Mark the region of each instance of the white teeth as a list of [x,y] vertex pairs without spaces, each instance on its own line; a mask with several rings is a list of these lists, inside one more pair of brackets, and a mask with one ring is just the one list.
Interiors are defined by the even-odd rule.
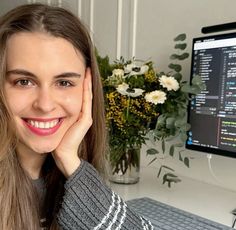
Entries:
[[47,122],[46,124],[45,122],[44,128],[49,128],[50,126],[49,122]]
[[39,122],[35,121],[35,127],[38,128],[39,126]]
[[58,124],[59,120],[60,119],[58,119],[48,122],[43,122],[31,120],[27,120],[28,123],[32,126],[37,127],[35,128],[47,129],[52,128]]

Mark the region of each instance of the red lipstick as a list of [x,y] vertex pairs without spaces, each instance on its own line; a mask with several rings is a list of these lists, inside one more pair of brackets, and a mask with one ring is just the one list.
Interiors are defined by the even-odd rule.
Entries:
[[[33,119],[23,119],[23,122],[26,127],[33,133],[40,136],[46,136],[54,134],[60,127],[63,121],[63,119],[61,118],[56,118],[44,119],[40,118],[35,119],[31,118]],[[50,128],[42,128],[36,127],[31,124],[28,122],[29,120],[33,121],[44,122],[49,122],[55,120],[59,120],[57,124],[54,126]]]

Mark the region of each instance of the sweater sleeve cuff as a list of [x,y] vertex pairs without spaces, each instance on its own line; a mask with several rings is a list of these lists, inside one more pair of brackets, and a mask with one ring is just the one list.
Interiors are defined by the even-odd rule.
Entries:
[[77,182],[77,181],[80,177],[82,174],[83,176],[86,166],[85,164],[87,163],[82,159],[81,158],[81,162],[79,166],[78,167],[67,180],[65,184],[65,188],[67,188],[67,187],[72,185]]

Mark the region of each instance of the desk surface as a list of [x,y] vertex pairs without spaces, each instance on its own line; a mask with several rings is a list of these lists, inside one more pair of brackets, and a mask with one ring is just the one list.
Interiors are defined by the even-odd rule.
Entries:
[[231,211],[236,208],[236,192],[232,191],[216,186],[192,179],[185,177],[181,177],[182,181],[176,184],[173,184],[171,188],[168,188],[167,185],[162,185],[162,181],[156,178],[155,176],[157,173],[157,169],[150,167],[142,167],[141,170],[140,180],[137,184],[131,185],[124,185],[112,183],[110,185],[112,189],[116,192],[125,200],[127,200],[135,198],[148,197],[173,206],[220,223],[224,224],[231,227],[232,225],[233,217]]

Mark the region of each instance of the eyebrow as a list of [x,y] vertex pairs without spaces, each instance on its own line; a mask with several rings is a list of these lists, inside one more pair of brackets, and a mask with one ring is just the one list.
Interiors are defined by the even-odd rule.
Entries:
[[[14,70],[10,70],[6,72],[6,75],[14,74],[18,75],[22,75],[30,77],[36,78],[38,77],[34,74],[26,70],[20,69],[12,69]],[[65,73],[61,73],[53,77],[57,79],[60,78],[66,78],[77,77],[81,77],[81,74],[74,72],[63,72]]]

